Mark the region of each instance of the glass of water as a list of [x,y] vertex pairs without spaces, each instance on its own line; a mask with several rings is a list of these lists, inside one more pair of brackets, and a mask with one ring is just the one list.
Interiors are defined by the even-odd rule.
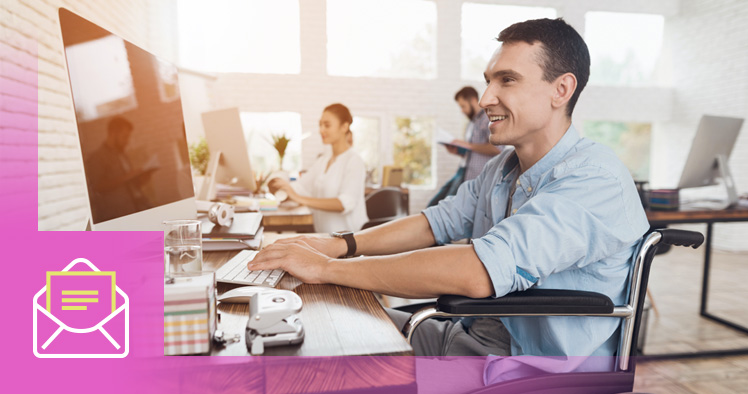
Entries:
[[170,220],[162,222],[165,226],[164,239],[165,276],[182,273],[191,272],[202,272],[202,241],[201,222],[198,220]]

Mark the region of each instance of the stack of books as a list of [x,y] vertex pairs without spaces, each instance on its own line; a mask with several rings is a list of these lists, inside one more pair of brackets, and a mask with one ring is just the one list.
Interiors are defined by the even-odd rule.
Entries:
[[211,340],[216,328],[216,296],[214,272],[201,274],[197,273],[191,275],[187,274],[165,278],[164,293],[164,355],[206,354],[210,351]]

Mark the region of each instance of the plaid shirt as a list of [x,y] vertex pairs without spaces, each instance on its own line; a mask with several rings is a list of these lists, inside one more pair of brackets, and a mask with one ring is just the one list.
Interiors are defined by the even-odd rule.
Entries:
[[[468,125],[466,129],[465,138],[467,142],[475,144],[482,144],[489,143],[489,121],[488,117],[484,111],[478,111]],[[464,181],[472,180],[478,176],[485,165],[493,156],[467,151],[465,158],[465,165],[466,169]]]

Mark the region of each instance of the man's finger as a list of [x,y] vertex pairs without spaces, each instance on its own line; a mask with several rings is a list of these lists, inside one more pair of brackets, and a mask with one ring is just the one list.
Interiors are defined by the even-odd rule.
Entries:
[[281,266],[282,259],[270,259],[260,262],[256,262],[256,260],[251,260],[253,261],[248,262],[247,266],[248,270],[270,270],[279,268],[283,268]]
[[282,258],[286,253],[283,248],[277,248],[269,249],[267,248],[262,251],[256,255],[252,261],[255,262],[262,262],[271,259],[275,259]]

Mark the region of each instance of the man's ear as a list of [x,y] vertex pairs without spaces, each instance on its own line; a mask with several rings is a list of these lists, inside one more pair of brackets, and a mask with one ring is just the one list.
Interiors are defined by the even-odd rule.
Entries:
[[577,78],[571,73],[565,73],[557,78],[554,83],[554,93],[552,99],[552,106],[555,108],[561,108],[566,105],[576,90],[577,84]]

